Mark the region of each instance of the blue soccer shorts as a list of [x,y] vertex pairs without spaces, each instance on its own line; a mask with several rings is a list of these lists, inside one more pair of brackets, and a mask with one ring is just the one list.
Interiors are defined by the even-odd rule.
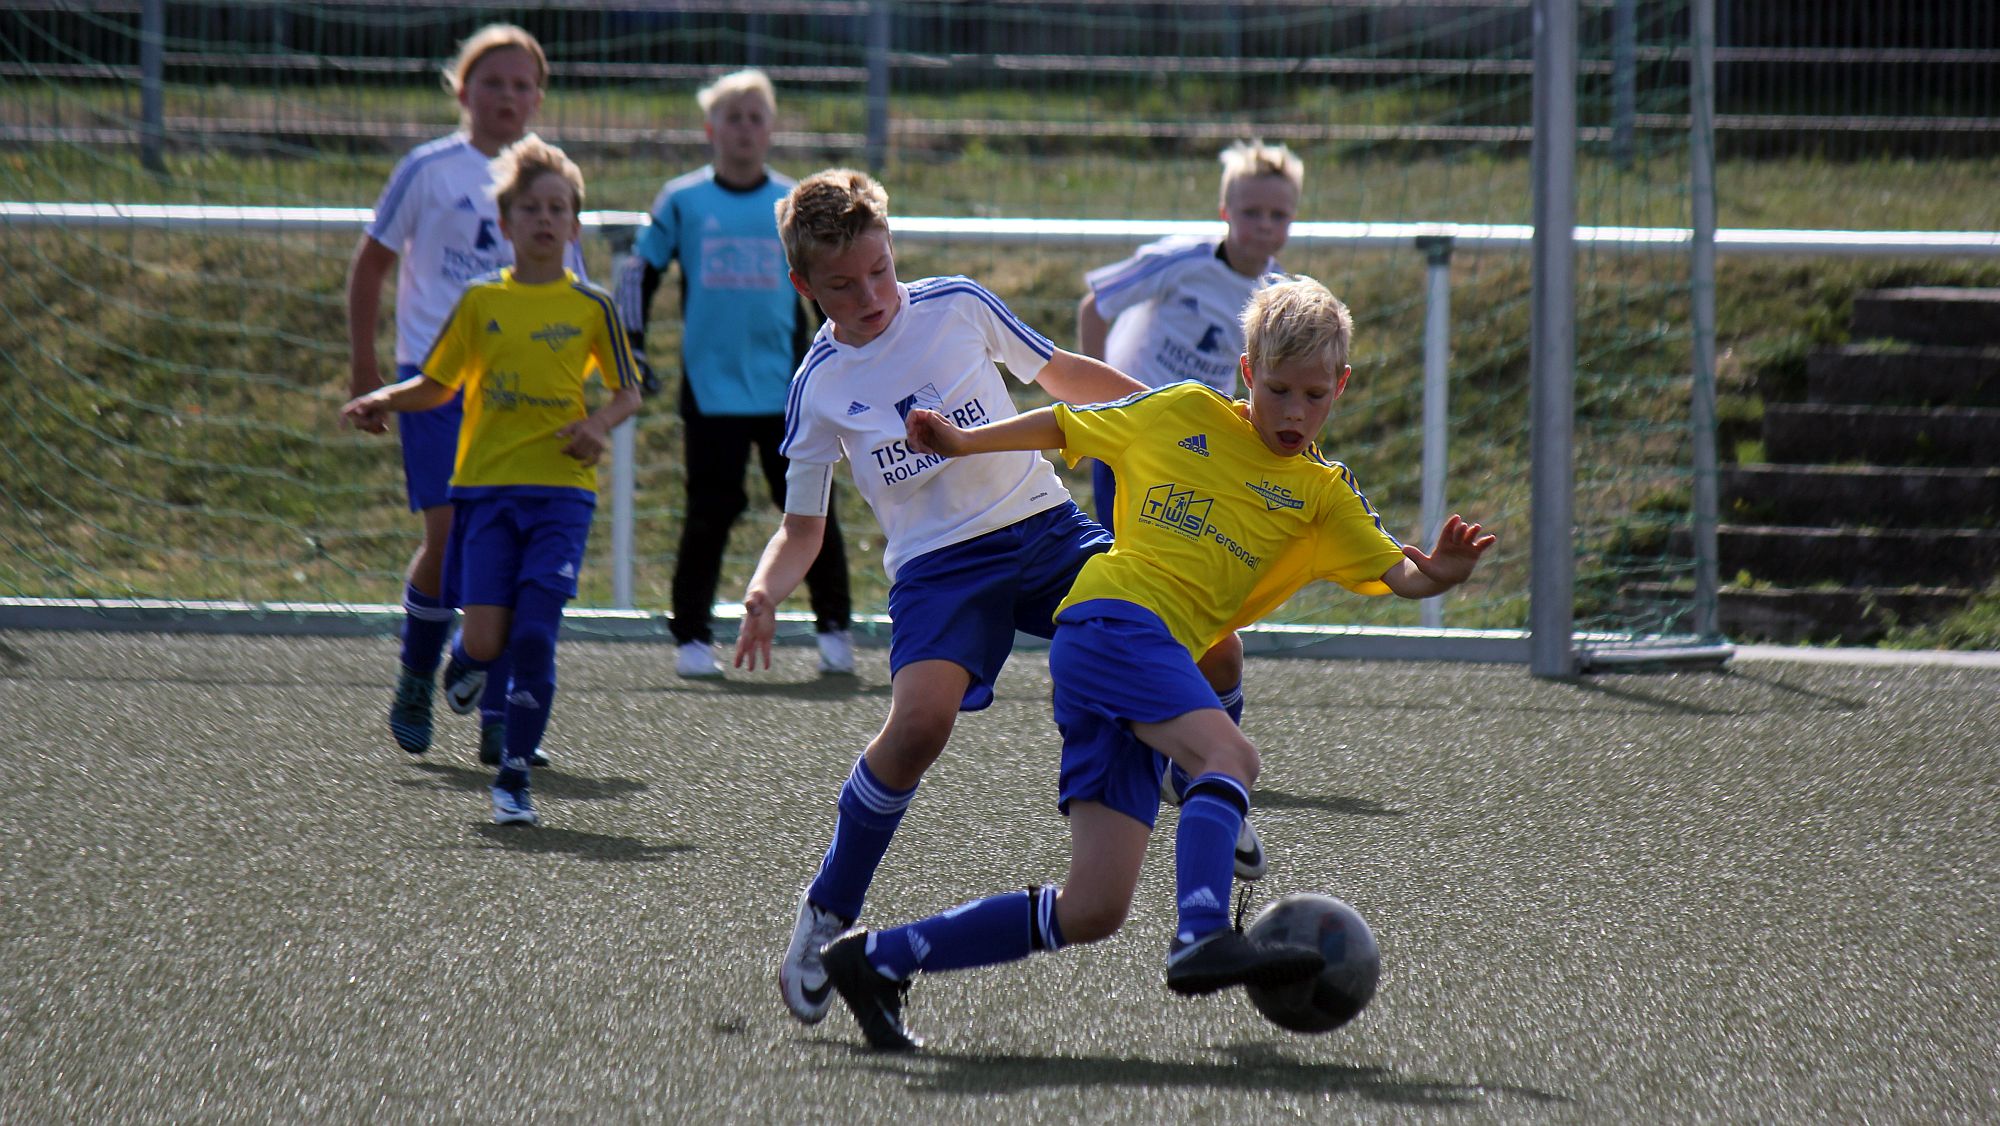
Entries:
[[[451,503],[449,488],[454,469],[462,414],[462,395],[456,394],[447,402],[429,411],[401,412],[396,415],[402,455],[409,509],[414,512]],[[398,365],[397,378],[399,382],[422,374],[418,365]]]
[[1047,639],[1055,634],[1054,613],[1086,560],[1111,548],[1111,536],[1067,500],[1057,506],[990,533],[928,552],[903,564],[889,593],[891,674],[916,661],[943,659],[964,667],[972,677],[960,706],[963,711],[981,710],[992,703],[994,681],[1014,646],[1016,630]]
[[1059,808],[1066,813],[1073,801],[1097,802],[1152,827],[1155,822],[1166,759],[1132,735],[1132,723],[1161,723],[1200,709],[1221,707],[1218,697],[1189,654],[1152,610],[1117,599],[1092,599],[1064,610],[1049,652],[1055,720],[1063,739],[1059,780]]
[[566,600],[574,598],[594,511],[594,501],[578,496],[488,494],[477,498],[454,497],[455,512],[445,560],[443,600],[447,606],[488,605],[513,607],[517,591],[528,585],[541,586]]

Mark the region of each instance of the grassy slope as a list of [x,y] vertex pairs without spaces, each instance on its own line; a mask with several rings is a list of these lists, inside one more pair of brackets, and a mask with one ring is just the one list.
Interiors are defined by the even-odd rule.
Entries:
[[[161,594],[184,597],[381,599],[410,544],[394,456],[385,443],[332,432],[344,364],[340,289],[350,238],[194,238],[104,232],[11,236],[0,248],[10,284],[0,342],[31,395],[13,397],[1,419],[0,589],[40,594]],[[1467,509],[1519,530],[1455,625],[1518,625],[1525,567],[1526,262],[1518,256],[1460,256],[1454,267],[1455,479],[1468,483]],[[1211,160],[1004,153],[973,141],[959,156],[906,152],[888,175],[901,214],[1201,216],[1214,207]],[[1358,383],[1327,445],[1356,468],[1391,520],[1414,522],[1421,291],[1415,256],[1310,250],[1287,255],[1288,267],[1327,279],[1358,310]],[[1723,226],[1974,228],[2000,227],[1990,191],[2000,161],[1828,164],[1804,160],[1726,164],[1720,177]],[[1810,346],[1841,340],[1853,291],[1907,281],[1997,283],[2000,273],[1956,264],[1725,259],[1718,279],[1725,422],[1756,417],[1760,374],[1788,371]],[[135,171],[126,153],[47,149],[0,156],[0,193],[11,198],[366,205],[387,174],[393,152],[330,160],[177,153],[165,181]],[[1522,221],[1528,204],[1525,161],[1310,155],[1304,218]],[[1686,346],[1680,265],[1662,260],[1586,261],[1580,351],[1592,372],[1673,371]],[[1061,343],[1071,339],[1078,274],[1114,254],[1049,247],[1024,251],[907,246],[903,275],[961,271],[983,279]],[[1671,380],[1609,379],[1580,385],[1582,456],[1614,465],[1664,438],[1684,412],[1685,387]],[[663,605],[677,531],[679,421],[658,408],[641,431],[640,604]],[[1586,159],[1581,174],[1584,221],[1643,224],[1684,223],[1685,199],[1671,160],[1620,172]],[[643,209],[662,176],[699,162],[699,153],[632,154],[584,151],[593,208]],[[1604,485],[1601,513],[1580,512],[1580,522],[1616,538],[1632,514],[1673,505],[1673,488],[1644,477]],[[881,603],[876,531],[849,499],[858,598],[864,606]],[[724,590],[739,584],[772,519],[756,512],[739,529]],[[590,125],[646,121],[647,101],[592,103]],[[1328,595],[1343,615],[1406,621],[1406,608]],[[790,150],[777,159],[794,172],[841,158],[841,154]],[[838,111],[801,106],[812,129],[852,129]],[[593,564],[583,599],[608,601],[608,574]],[[653,105],[655,125],[686,127],[679,111]],[[674,354],[670,327],[654,354]],[[671,297],[655,319],[671,327]]]

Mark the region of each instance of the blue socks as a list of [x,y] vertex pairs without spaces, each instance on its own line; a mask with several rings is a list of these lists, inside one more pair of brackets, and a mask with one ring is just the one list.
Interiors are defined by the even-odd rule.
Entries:
[[858,917],[870,882],[917,788],[896,791],[889,788],[876,778],[861,756],[839,794],[836,830],[807,896],[820,907],[850,921]]
[[992,896],[917,922],[870,935],[866,950],[870,964],[887,977],[902,981],[918,971],[933,973],[1017,961],[1036,951],[1060,949],[1064,944],[1055,916],[1056,886],[1048,885]]
[[1240,681],[1237,685],[1226,693],[1219,694],[1219,700],[1225,712],[1236,726],[1241,726],[1244,707],[1243,687]]
[[450,634],[456,617],[456,610],[443,604],[439,597],[427,594],[406,583],[403,598],[405,617],[402,627],[400,657],[402,665],[419,677],[430,678],[436,674],[446,641]]
[[1195,778],[1186,793],[1177,826],[1175,849],[1177,902],[1180,916],[1175,940],[1183,945],[1228,925],[1228,905],[1234,877],[1234,847],[1249,806],[1248,792],[1238,780],[1211,771]]

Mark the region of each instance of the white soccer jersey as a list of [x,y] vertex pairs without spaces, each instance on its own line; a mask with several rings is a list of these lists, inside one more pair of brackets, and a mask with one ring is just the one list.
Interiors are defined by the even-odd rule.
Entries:
[[963,427],[998,421],[1017,413],[996,360],[1021,382],[1032,382],[1055,350],[1054,344],[1018,319],[994,294],[965,277],[937,277],[899,286],[900,309],[884,333],[857,349],[835,340],[831,321],[822,326],[790,387],[782,454],[798,463],[828,465],[847,459],[857,486],[887,537],[882,562],[891,581],[906,560],[1013,524],[1070,499],[1050,463],[1038,452],[1011,452],[956,459],[915,454],[904,444],[905,416],[914,406],[937,410]]
[[[492,195],[491,161],[460,132],[417,146],[398,163],[376,204],[372,220],[365,229],[366,235],[399,255],[396,304],[397,364],[420,365],[470,282],[514,263],[512,247],[500,231],[498,206]],[[566,258],[579,279],[586,279],[580,247],[572,242]]]
[[[1145,245],[1129,258],[1088,272],[1085,279],[1096,299],[1097,311],[1112,324],[1106,343],[1106,362],[1153,388],[1188,379],[1199,381],[1234,399],[1238,390],[1238,359],[1245,345],[1239,317],[1249,298],[1266,284],[1261,277],[1243,277],[1218,256],[1219,239],[1176,236]],[[1263,275],[1279,270],[1275,258],[1267,263]]]

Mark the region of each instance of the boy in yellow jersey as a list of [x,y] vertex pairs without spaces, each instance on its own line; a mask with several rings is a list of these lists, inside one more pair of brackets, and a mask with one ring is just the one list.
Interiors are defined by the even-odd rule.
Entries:
[[[380,434],[391,412],[428,410],[465,388],[464,414],[449,495],[455,510],[444,571],[445,605],[463,607],[464,623],[444,673],[446,700],[461,715],[476,705],[489,667],[504,654],[511,660],[505,739],[491,796],[495,822],[537,824],[529,789],[530,766],[546,726],[555,686],[554,652],[563,605],[574,596],[596,499],[596,463],[608,447],[612,429],[635,413],[641,402],[638,374],[609,296],[565,268],[565,250],[578,238],[584,188],[581,173],[559,150],[532,136],[505,151],[494,166],[501,232],[513,244],[515,264],[468,286],[416,376],[351,400],[341,411],[347,424]],[[614,393],[595,413],[588,410],[583,386],[594,372]]]
[[881,934],[855,930],[824,949],[825,970],[874,1047],[898,1051],[919,1046],[902,1022],[902,1001],[912,975],[994,964],[1114,934],[1128,913],[1159,802],[1161,775],[1171,761],[1192,775],[1175,834],[1178,929],[1167,960],[1167,986],[1192,996],[1243,984],[1276,985],[1309,977],[1324,965],[1317,950],[1260,943],[1228,927],[1233,848],[1259,767],[1257,751],[1223,712],[1194,659],[1236,628],[1254,621],[1314,578],[1330,579],[1359,593],[1428,598],[1465,581],[1496,538],[1453,515],[1430,554],[1391,538],[1345,466],[1325,460],[1313,443],[1346,381],[1351,319],[1344,305],[1315,280],[1290,277],[1255,294],[1243,312],[1246,351],[1239,361],[1250,400],[1236,403],[1200,383],[1182,382],[1100,406],[1054,406],[967,430],[929,410],[909,413],[906,442],[914,449],[947,457],[1007,450],[1059,449],[1072,465],[1087,455],[1107,462],[1121,481],[1117,540],[1110,552],[1087,561],[1059,610],[1050,655],[1055,717],[1063,737],[1058,806],[1070,819],[1073,855],[1068,880],[1058,894],[1040,896],[1025,935],[984,899]]

